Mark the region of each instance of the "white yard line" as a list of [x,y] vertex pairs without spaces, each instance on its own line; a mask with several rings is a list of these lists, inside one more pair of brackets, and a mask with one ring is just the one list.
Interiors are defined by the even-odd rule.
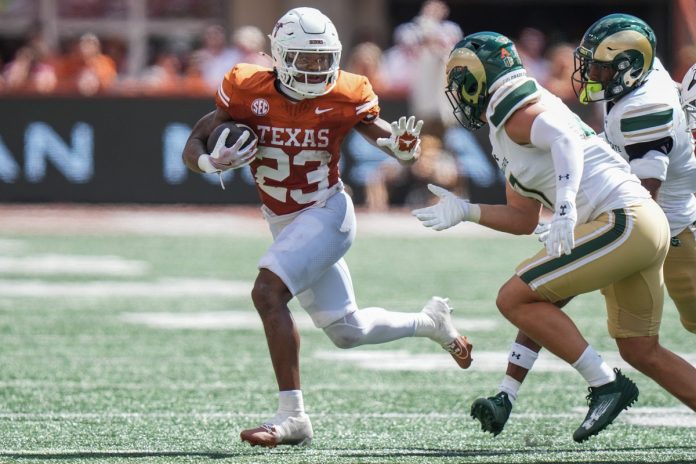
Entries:
[[145,275],[151,269],[148,262],[136,260],[130,260],[117,256],[66,255],[62,254],[42,254],[19,257],[0,256],[0,274],[47,275],[64,276],[68,275],[136,277]]
[[[120,316],[122,320],[129,323],[146,325],[150,327],[166,329],[211,329],[242,330],[255,329],[262,330],[262,325],[259,317],[255,311],[220,311],[216,312],[177,313],[161,312],[147,312],[125,313]],[[455,325],[466,329],[467,333],[476,332],[484,332],[496,330],[499,324],[498,320],[491,318],[453,318]],[[315,328],[308,314],[301,310],[293,311],[293,317],[299,328],[304,329]],[[397,311],[401,308],[392,308]]]
[[[459,369],[449,356],[437,353],[412,353],[406,350],[373,350],[327,351],[319,350],[312,355],[317,359],[340,362],[346,362],[358,367],[369,370],[386,371],[422,371],[455,370]],[[504,373],[507,365],[508,352],[502,351],[477,351],[475,347],[472,354],[473,361],[470,371]],[[571,366],[548,352],[542,351],[533,368],[534,372],[574,372]],[[618,367],[626,371],[634,371],[632,367],[622,360],[618,352],[601,352],[602,356],[609,365]],[[696,364],[696,353],[681,353],[680,355],[692,364]]]
[[[6,233],[21,234],[135,234],[187,236],[245,236],[270,238],[270,234],[257,206],[198,206],[192,205],[144,206],[51,204],[19,205],[6,204],[0,206],[0,234]],[[386,213],[371,213],[357,209],[358,235],[401,236],[412,236],[432,238],[459,236],[468,237],[513,237],[470,223],[465,223],[439,233],[425,228],[406,210],[392,210]]]
[[122,297],[150,297],[157,298],[168,297],[191,296],[242,297],[249,295],[252,287],[250,282],[212,279],[177,278],[164,278],[150,282],[116,281],[56,282],[41,280],[0,280],[0,294],[3,298],[14,297],[30,297],[45,298],[68,297],[110,298],[117,296]]
[[[143,420],[164,419],[219,420],[227,420],[237,418],[264,418],[268,417],[268,412],[209,412],[195,413],[129,412],[47,412],[43,413],[0,413],[0,420],[50,421],[55,420],[102,420],[123,419],[128,420],[139,419]],[[637,425],[652,427],[671,427],[696,428],[696,415],[687,407],[634,407],[621,414],[617,421]],[[344,419],[354,420],[369,419],[447,419],[470,418],[469,412],[428,413],[424,412],[405,413],[393,412],[349,413],[312,411],[311,416],[315,418]],[[536,413],[514,412],[515,420],[533,419],[537,420],[560,419],[574,419],[581,418],[586,412],[586,408],[574,408],[570,411],[553,413]]]

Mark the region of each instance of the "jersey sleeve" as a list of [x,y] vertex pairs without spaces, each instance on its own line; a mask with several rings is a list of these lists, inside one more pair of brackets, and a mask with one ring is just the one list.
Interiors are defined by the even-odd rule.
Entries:
[[524,106],[541,98],[541,92],[540,88],[534,79],[528,78],[523,79],[516,79],[504,85],[494,93],[490,100],[486,113],[489,124],[496,130],[504,126],[505,122],[512,116],[516,110]]
[[380,113],[379,100],[372,87],[368,79],[364,77],[360,87],[360,97],[356,102],[357,104],[355,108],[356,116],[360,122],[371,124],[379,117]]
[[217,107],[225,111],[229,111],[231,100],[238,88],[238,67],[236,66],[226,73],[218,88],[215,98]]
[[656,104],[644,105],[637,107],[629,108],[621,115],[620,128],[626,146],[655,141],[669,137],[674,137],[674,132],[673,109],[669,104]]

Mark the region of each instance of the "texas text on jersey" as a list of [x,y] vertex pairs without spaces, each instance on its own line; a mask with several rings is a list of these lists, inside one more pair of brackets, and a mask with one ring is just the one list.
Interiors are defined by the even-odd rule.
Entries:
[[338,164],[341,144],[345,136],[358,122],[371,123],[379,116],[378,100],[367,78],[349,73],[340,70],[336,85],[328,94],[295,102],[282,95],[276,88],[276,76],[270,69],[248,64],[238,64],[225,77],[216,94],[216,104],[234,120],[252,127],[259,137],[257,158],[250,166],[264,205],[277,215],[292,213],[327,199],[340,184]]

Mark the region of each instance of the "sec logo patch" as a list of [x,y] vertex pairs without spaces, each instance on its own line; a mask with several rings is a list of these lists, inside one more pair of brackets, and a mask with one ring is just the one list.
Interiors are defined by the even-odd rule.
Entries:
[[267,100],[263,98],[256,98],[251,104],[251,110],[254,114],[258,116],[262,116],[266,115],[269,111],[269,104]]

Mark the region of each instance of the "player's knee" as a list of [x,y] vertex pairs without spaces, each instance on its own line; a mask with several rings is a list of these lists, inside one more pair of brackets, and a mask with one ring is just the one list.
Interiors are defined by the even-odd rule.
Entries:
[[692,320],[692,321],[687,320],[683,318],[680,319],[680,320],[683,327],[688,331],[692,333],[696,334],[696,322]]
[[509,319],[514,316],[515,312],[519,305],[515,304],[516,303],[516,299],[514,294],[511,290],[509,285],[505,283],[499,290],[496,300],[496,305],[498,309],[502,315]]
[[287,288],[277,276],[267,271],[260,273],[255,282],[251,293],[251,297],[255,307],[262,318],[272,316],[273,312],[284,308],[291,297],[290,293]]
[[642,372],[649,372],[659,365],[660,361],[658,351],[659,347],[656,338],[654,342],[650,339],[646,340],[641,336],[641,340],[628,338],[629,339],[617,339],[617,344],[621,357],[629,364],[633,367]]
[[343,349],[350,349],[361,345],[364,334],[359,328],[350,326],[339,322],[328,326],[323,330],[336,347]]

